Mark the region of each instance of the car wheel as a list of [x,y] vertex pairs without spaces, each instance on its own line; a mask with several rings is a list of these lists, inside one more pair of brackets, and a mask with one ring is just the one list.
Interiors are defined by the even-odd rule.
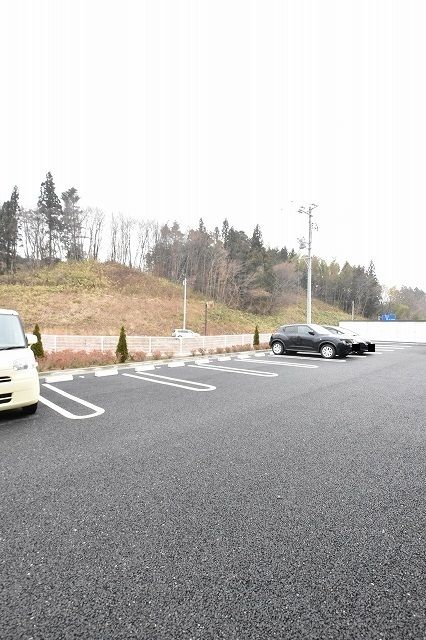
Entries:
[[37,411],[38,403],[36,403],[31,405],[23,407],[22,408],[22,412],[26,415],[31,415],[35,413]]
[[320,349],[321,356],[326,359],[330,359],[334,358],[336,354],[336,350],[334,346],[331,344],[327,343],[327,344],[322,345]]
[[280,342],[273,342],[271,346],[272,350],[272,352],[276,355],[282,355],[285,351],[283,344]]

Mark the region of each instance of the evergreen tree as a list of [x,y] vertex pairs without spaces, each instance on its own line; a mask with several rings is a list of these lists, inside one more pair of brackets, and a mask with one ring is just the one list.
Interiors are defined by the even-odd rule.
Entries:
[[83,260],[84,256],[83,248],[82,213],[78,205],[79,197],[76,188],[73,187],[62,193],[61,198],[64,202],[63,217],[63,232],[62,241],[67,259],[74,260]]
[[19,195],[18,188],[15,186],[12,192],[10,200],[3,204],[0,210],[0,265],[6,270],[12,273],[15,273],[16,264],[17,248],[19,236],[18,229],[19,207]]
[[44,357],[44,348],[43,348],[40,330],[38,323],[37,325],[36,323],[33,333],[37,338],[37,342],[33,345],[31,345],[31,348],[36,358],[39,358]]
[[226,245],[228,237],[229,229],[229,224],[227,219],[225,218],[222,225],[222,229],[221,234],[223,243]]
[[366,285],[367,291],[366,300],[364,308],[364,316],[372,318],[376,316],[380,308],[382,293],[382,289],[376,276],[374,263],[370,261],[366,274]]
[[41,184],[40,194],[38,202],[38,209],[42,216],[46,226],[48,241],[48,260],[50,264],[55,256],[56,258],[60,242],[60,235],[63,230],[63,215],[60,201],[55,191],[55,184],[54,184],[52,175],[49,171],[46,175],[46,181]]
[[253,339],[253,346],[257,346],[260,344],[260,340],[258,328],[258,325],[256,325]]
[[124,326],[122,326],[120,332],[119,340],[117,346],[116,350],[116,354],[117,358],[120,363],[124,363],[128,359],[129,355],[128,351],[126,335]]

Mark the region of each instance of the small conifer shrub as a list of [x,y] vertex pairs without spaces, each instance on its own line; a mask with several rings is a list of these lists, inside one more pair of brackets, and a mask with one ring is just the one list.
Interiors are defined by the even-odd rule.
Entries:
[[258,325],[256,325],[253,339],[253,346],[255,347],[259,345],[260,343],[259,333],[258,329]]
[[31,348],[36,358],[43,358],[45,354],[44,355],[44,350],[42,342],[41,337],[40,329],[38,324],[36,324],[33,333],[37,338],[37,342],[33,345],[31,345]]
[[129,355],[125,330],[124,326],[122,326],[120,332],[119,340],[117,346],[116,350],[116,354],[118,362],[123,363],[128,359]]

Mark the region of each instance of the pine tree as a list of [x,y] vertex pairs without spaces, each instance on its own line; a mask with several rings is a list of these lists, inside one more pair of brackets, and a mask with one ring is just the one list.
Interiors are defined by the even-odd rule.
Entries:
[[36,324],[33,333],[37,338],[37,342],[33,345],[31,345],[31,348],[35,356],[35,357],[40,358],[44,357],[44,349],[42,343],[40,329],[38,324]]
[[57,252],[60,241],[60,235],[63,230],[63,215],[60,201],[55,191],[55,184],[54,184],[52,175],[49,171],[46,175],[46,181],[41,184],[40,194],[38,202],[38,210],[42,215],[47,228],[48,244],[48,260],[50,264],[55,256],[57,256]]
[[83,250],[82,213],[77,203],[80,199],[76,188],[73,187],[62,193],[61,198],[64,202],[63,217],[63,236],[62,240],[64,247],[67,259],[72,260],[83,260],[84,256]]
[[120,332],[119,340],[117,345],[116,352],[116,356],[120,363],[124,363],[128,359],[129,355],[128,351],[126,335],[124,326],[122,326]]
[[259,332],[258,329],[258,325],[256,325],[253,339],[253,345],[254,347],[259,346],[260,342]]

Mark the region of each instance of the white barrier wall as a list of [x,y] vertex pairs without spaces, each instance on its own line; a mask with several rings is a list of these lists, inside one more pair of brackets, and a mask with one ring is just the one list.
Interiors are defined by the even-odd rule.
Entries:
[[[158,351],[163,355],[191,355],[193,351],[199,351],[199,349],[212,350],[240,345],[253,345],[253,334],[236,334],[234,335],[210,336],[203,336],[191,338],[181,338],[146,336],[127,336],[127,345],[130,353],[141,351],[148,355]],[[70,350],[91,352],[89,351],[115,352],[118,342],[119,336],[75,336],[42,334],[42,341],[45,351],[55,351]],[[271,333],[259,335],[261,343],[269,342]]]
[[347,328],[364,336],[373,341],[388,341],[415,342],[426,343],[426,321],[421,322],[407,321],[403,322],[395,321],[343,321],[338,324],[343,328]]

